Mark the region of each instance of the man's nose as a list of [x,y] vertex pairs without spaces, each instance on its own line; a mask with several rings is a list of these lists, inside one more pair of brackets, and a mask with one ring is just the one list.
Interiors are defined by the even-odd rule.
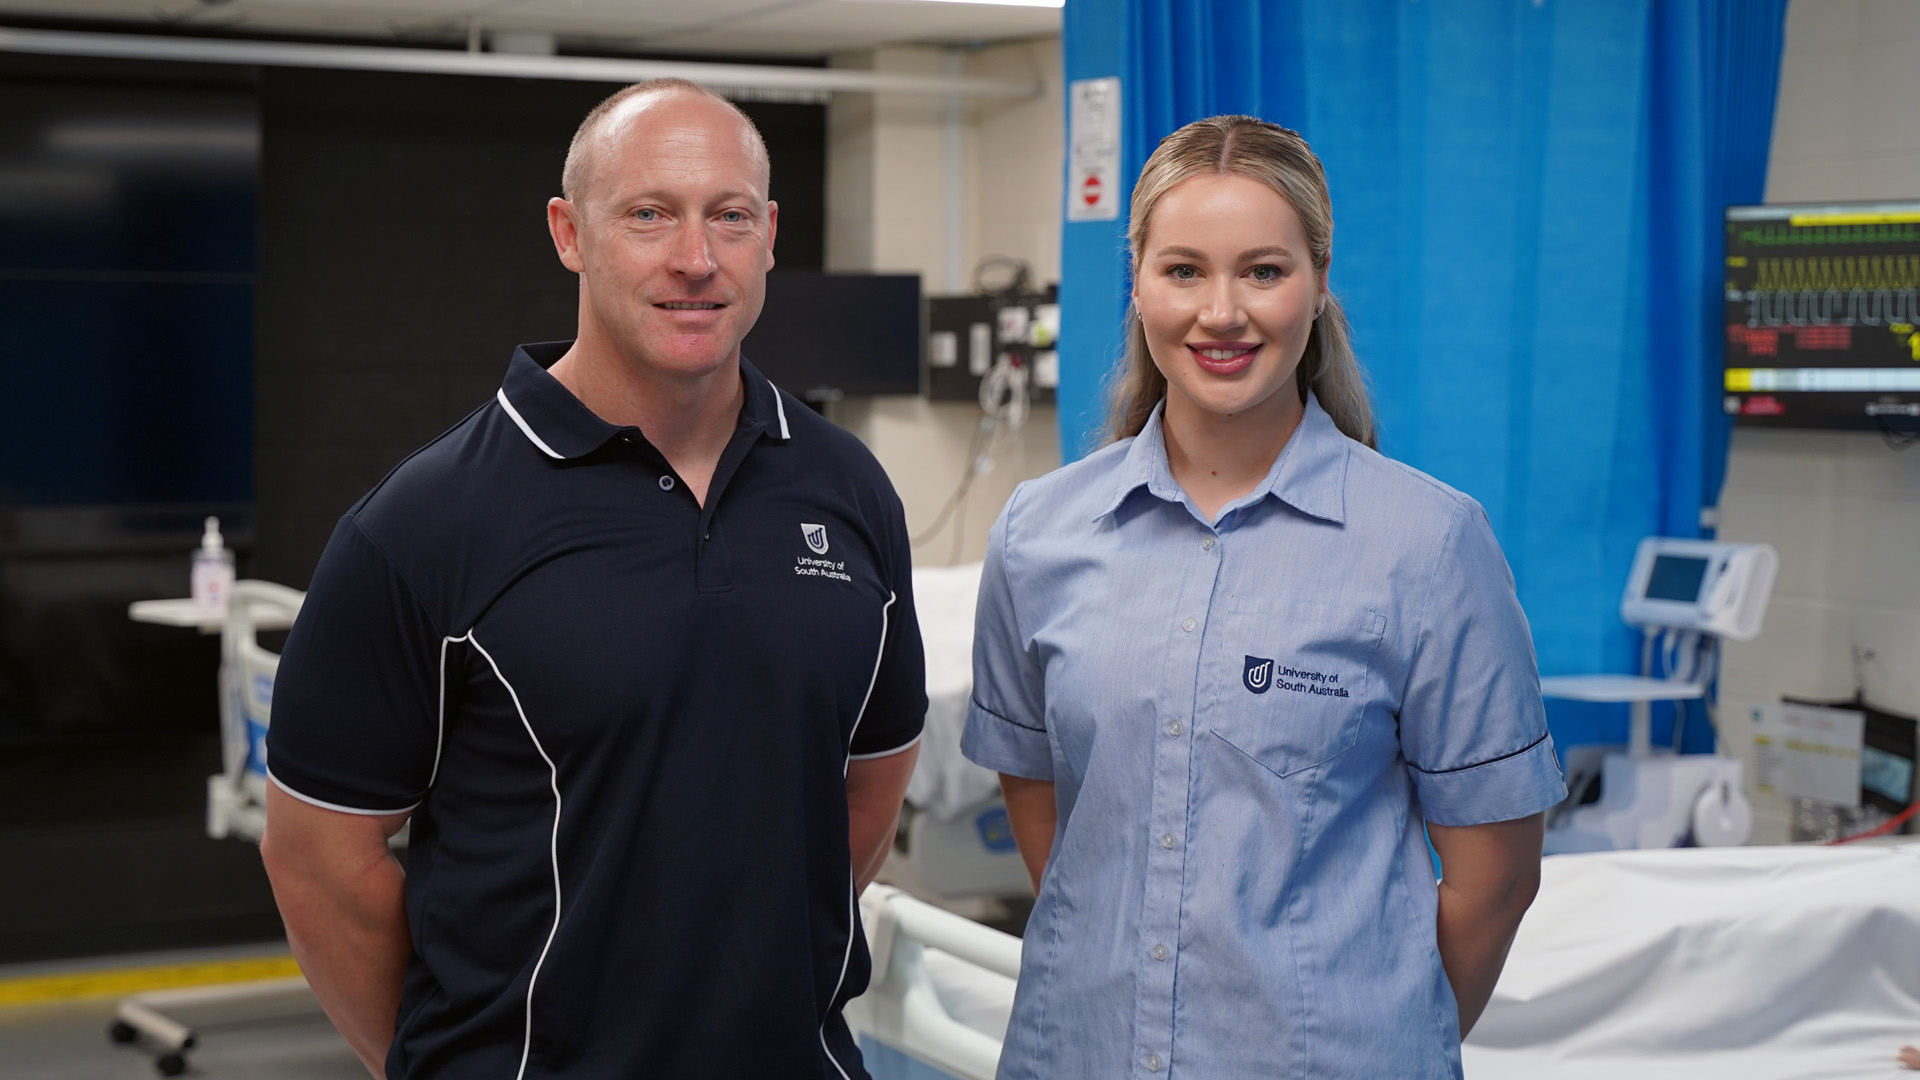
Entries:
[[670,268],[673,272],[696,278],[705,278],[713,272],[714,262],[706,230],[701,222],[688,222],[681,225],[673,238],[670,256]]

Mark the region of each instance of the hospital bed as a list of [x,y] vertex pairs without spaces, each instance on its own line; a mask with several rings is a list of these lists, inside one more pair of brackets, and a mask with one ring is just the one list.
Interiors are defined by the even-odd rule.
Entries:
[[873,885],[861,897],[861,913],[872,959],[872,979],[866,993],[848,1004],[844,1015],[860,1042],[868,1070],[876,1080],[993,1080],[1010,1012],[1021,955],[1021,939],[971,921],[882,885]]
[[[1463,1050],[1466,1080],[1882,1080],[1901,1075],[1892,1059],[1898,1045],[1920,1039],[1920,844],[1839,847],[1800,846],[1626,851],[1557,856],[1545,860],[1540,894],[1520,929],[1495,995]],[[935,1080],[990,1077],[1013,994],[1018,942],[878,886],[864,897],[862,909],[875,959],[872,987],[846,1010],[877,1080]]]
[[971,696],[973,623],[982,565],[978,562],[950,567],[919,567],[914,570],[915,603],[925,652],[928,711],[918,759],[906,793],[905,828],[907,857],[920,881],[944,898],[999,897],[1031,894],[1030,881],[1013,841],[996,774],[965,759],[960,747]]

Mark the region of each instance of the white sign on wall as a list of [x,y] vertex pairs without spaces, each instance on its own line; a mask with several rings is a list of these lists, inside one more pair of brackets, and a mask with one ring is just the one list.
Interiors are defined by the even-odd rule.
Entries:
[[1120,125],[1121,90],[1119,77],[1074,80],[1070,86],[1069,170],[1066,197],[1066,217],[1069,222],[1113,220],[1119,217],[1123,193],[1120,171],[1121,130]]
[[1757,791],[1845,806],[1859,806],[1864,718],[1862,711],[1787,704],[1753,707],[1755,762],[1754,784]]

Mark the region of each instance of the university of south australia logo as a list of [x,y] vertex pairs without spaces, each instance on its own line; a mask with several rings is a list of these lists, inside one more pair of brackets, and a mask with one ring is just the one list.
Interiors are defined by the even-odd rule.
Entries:
[[1243,683],[1250,692],[1256,694],[1263,694],[1271,688],[1273,679],[1274,663],[1272,659],[1260,658],[1249,655],[1244,658]]
[[800,527],[805,541],[809,549],[818,555],[823,555],[830,549],[824,525],[802,523]]

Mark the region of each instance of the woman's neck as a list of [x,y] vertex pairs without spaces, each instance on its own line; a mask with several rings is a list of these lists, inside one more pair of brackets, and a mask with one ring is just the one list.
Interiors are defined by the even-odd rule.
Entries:
[[1221,507],[1252,492],[1262,482],[1304,416],[1304,406],[1291,386],[1284,387],[1256,407],[1239,414],[1210,413],[1179,393],[1169,393],[1162,415],[1163,434],[1171,475],[1210,523],[1216,519]]

